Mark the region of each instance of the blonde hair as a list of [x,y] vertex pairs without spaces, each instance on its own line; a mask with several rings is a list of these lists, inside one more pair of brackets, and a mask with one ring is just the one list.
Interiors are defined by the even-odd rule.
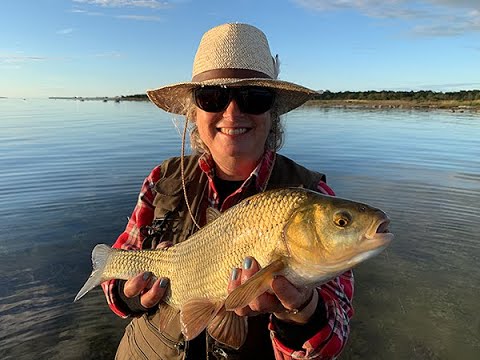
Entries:
[[[190,136],[190,145],[193,152],[201,154],[205,153],[209,153],[209,149],[201,139],[198,130],[195,120],[197,108],[192,97],[188,97],[183,103],[183,108],[178,110],[179,113],[185,114],[185,121],[188,121],[187,127],[188,125]],[[279,114],[277,110],[276,103],[270,111],[271,117],[271,128],[265,144],[265,150],[278,151],[283,146],[284,140],[284,128]],[[185,147],[185,144],[181,145]]]

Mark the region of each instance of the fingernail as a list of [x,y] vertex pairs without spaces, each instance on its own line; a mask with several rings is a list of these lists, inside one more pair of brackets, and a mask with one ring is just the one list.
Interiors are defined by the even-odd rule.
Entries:
[[232,271],[231,276],[231,280],[237,280],[237,279],[239,275],[239,269],[237,268],[233,268]]
[[252,258],[249,257],[245,258],[245,259],[243,263],[243,268],[246,269],[250,269],[252,265]]
[[151,275],[152,277],[152,272],[145,272],[143,276],[143,280],[145,281],[149,279],[150,277]]
[[151,288],[155,282],[156,282],[158,278],[156,276],[152,276],[149,282],[149,287]]
[[168,284],[168,280],[167,278],[163,278],[160,280],[159,287],[162,288],[166,288]]

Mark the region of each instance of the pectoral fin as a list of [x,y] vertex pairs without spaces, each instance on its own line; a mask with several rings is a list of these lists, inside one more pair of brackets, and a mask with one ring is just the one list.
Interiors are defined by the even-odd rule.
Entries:
[[226,310],[232,310],[237,308],[241,308],[246,306],[254,299],[265,292],[269,287],[274,276],[282,271],[285,267],[285,262],[281,259],[273,262],[255,274],[249,279],[247,281],[231,292],[225,301],[225,306]]
[[183,334],[186,340],[191,340],[200,334],[213,319],[223,306],[224,302],[201,298],[199,299],[189,299],[182,307],[180,314],[180,321]]
[[246,340],[248,328],[247,317],[241,317],[232,311],[226,311],[224,306],[222,307],[207,328],[208,333],[216,340],[219,342],[235,349],[240,348]]

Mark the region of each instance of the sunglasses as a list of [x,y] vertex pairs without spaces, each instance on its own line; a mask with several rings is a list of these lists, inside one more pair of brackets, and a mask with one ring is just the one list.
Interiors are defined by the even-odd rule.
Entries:
[[221,112],[225,110],[234,98],[240,110],[244,113],[256,115],[264,113],[272,108],[275,99],[275,95],[274,91],[267,88],[250,86],[251,87],[233,87],[229,88],[221,86],[203,86],[193,89],[193,98],[196,105],[201,109],[207,112],[214,113]]

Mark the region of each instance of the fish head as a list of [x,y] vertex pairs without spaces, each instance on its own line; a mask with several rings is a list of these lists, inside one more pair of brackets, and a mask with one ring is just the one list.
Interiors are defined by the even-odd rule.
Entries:
[[393,239],[393,235],[388,228],[390,221],[387,215],[382,211],[368,205],[312,192],[307,199],[292,215],[284,229],[284,236],[289,254],[291,263],[302,269],[303,277],[312,277],[316,281],[329,279],[378,254],[386,248]]

